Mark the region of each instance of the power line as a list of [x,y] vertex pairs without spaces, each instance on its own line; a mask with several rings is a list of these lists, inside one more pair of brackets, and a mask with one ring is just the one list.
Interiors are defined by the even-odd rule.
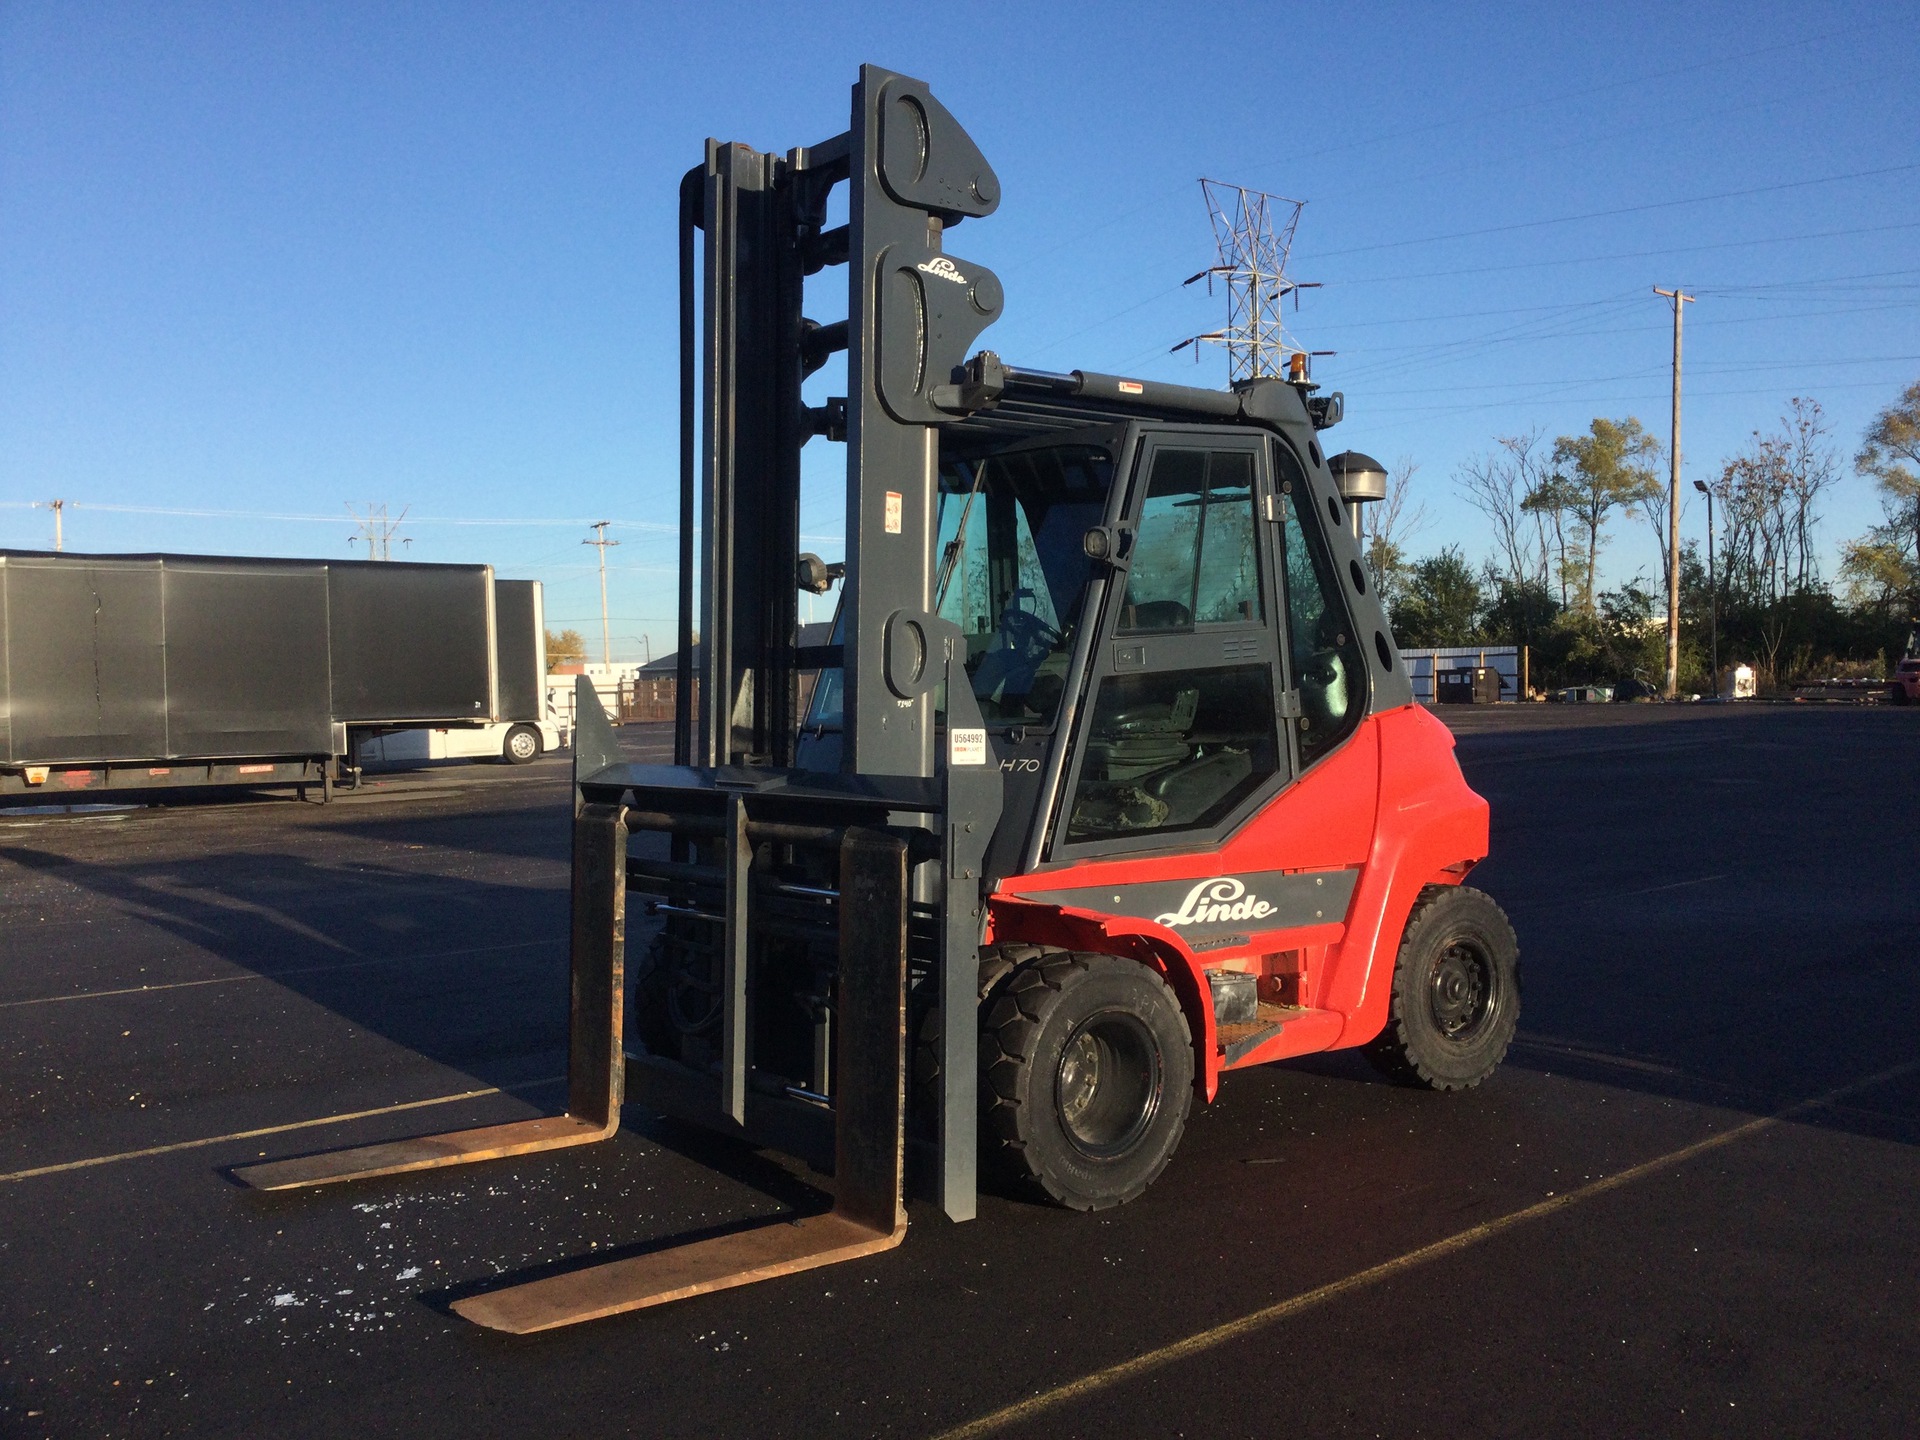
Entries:
[[[1549,260],[1510,263],[1496,266],[1481,265],[1444,270],[1356,277],[1324,282],[1334,294],[1347,287],[1399,283],[1423,279],[1475,277],[1529,270],[1706,252],[1916,229],[1920,227],[1920,220],[1890,225],[1854,228],[1626,252],[1620,251]],[[1030,353],[1042,355],[1055,351],[1069,342],[1181,292],[1185,282],[1169,286],[1047,342]],[[1819,285],[1851,279],[1886,278],[1920,272],[1898,270],[1857,277],[1836,277],[1833,281],[1781,282],[1786,285]],[[1123,368],[1163,352],[1158,345],[1122,362]],[[1723,289],[1752,289],[1768,287],[1713,287],[1713,293],[1723,293]],[[1518,313],[1531,307],[1517,307],[1511,311],[1481,312],[1489,314]],[[1401,323],[1390,321],[1356,322],[1372,325]],[[1339,321],[1329,328],[1340,329]]]
[[[1819,44],[1825,41],[1879,28],[1895,22],[1883,22],[1879,25],[1851,26],[1796,40],[1720,56],[1681,67],[1612,80],[1581,89],[1559,91],[1547,97],[1518,104],[1464,110],[1448,118],[1374,134],[1312,150],[1288,153],[1290,166],[1364,147],[1467,125],[1479,125],[1494,117],[1558,106],[1577,99]],[[1022,257],[1016,255],[1000,267],[1002,276],[1053,255],[1082,248],[1087,237],[1156,209],[1186,181],[1153,188],[1153,199],[1088,226],[1077,221],[1072,238]],[[1241,161],[1250,168],[1259,167],[1260,160]]]
[[1322,260],[1356,254],[1526,230],[1711,202],[1909,172],[1920,168],[1920,162],[1731,191],[1721,192],[1551,218],[1374,244],[1321,253],[1312,259]]
[[[1383,407],[1382,417],[1371,423],[1384,424],[1395,418],[1442,412],[1459,415],[1526,406],[1565,404],[1566,395],[1509,400],[1500,400],[1466,406],[1453,405],[1403,406]],[[1584,396],[1582,404],[1627,405],[1652,402],[1667,398],[1662,392],[1603,396]],[[1696,399],[1743,397],[1757,395],[1779,396],[1786,392],[1779,386],[1694,392]],[[1884,380],[1827,383],[1819,386],[1823,392],[1869,388],[1882,389],[1889,383]],[[1570,391],[1581,388],[1573,385]]]
[[1613,252],[1540,261],[1517,262],[1495,266],[1474,266],[1456,269],[1346,278],[1328,282],[1328,289],[1338,289],[1353,286],[1398,283],[1414,280],[1509,273],[1524,270],[1670,256],[1828,238],[1849,238],[1854,236],[1920,228],[1920,220],[1881,226],[1864,227],[1686,246],[1667,247],[1633,252]]
[[[338,515],[306,513],[204,508],[161,507],[89,502],[70,502],[76,507],[112,513],[146,514],[190,518],[220,518],[298,522],[337,523]],[[579,518],[529,517],[462,517],[427,515],[412,515],[407,522],[412,525],[435,524],[470,526],[590,526],[603,523],[611,527],[678,535],[678,527],[653,522],[626,520],[589,521]]]

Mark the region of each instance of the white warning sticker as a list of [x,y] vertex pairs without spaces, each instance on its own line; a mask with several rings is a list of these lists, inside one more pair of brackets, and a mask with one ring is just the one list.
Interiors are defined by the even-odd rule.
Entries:
[[1144,391],[1144,386],[1142,382],[1126,380],[1119,380],[1117,388],[1122,394],[1135,395],[1142,395]]
[[884,497],[884,533],[897,535],[902,533],[903,518],[903,497],[901,492],[887,491]]
[[981,728],[955,728],[950,733],[950,764],[954,766],[984,766],[987,762],[986,731]]

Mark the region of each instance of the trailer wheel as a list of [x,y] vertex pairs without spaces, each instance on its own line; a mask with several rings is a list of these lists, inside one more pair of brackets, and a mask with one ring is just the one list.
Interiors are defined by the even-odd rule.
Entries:
[[542,748],[540,734],[530,725],[516,725],[508,731],[503,744],[503,758],[510,764],[525,764],[538,757]]
[[1136,1198],[1164,1170],[1182,1134],[1191,1097],[1194,1057],[1189,1027],[1174,994],[1155,972],[1136,961],[1098,954],[1049,952],[1015,970],[996,990],[983,1015],[981,1054],[985,1128],[1011,1175],[1070,1209],[1101,1210]]
[[1434,886],[1424,891],[1408,919],[1396,961],[1387,1026],[1368,1049],[1369,1058],[1388,1076],[1403,1083],[1444,1091],[1475,1087],[1498,1067],[1514,1034],[1519,1014],[1518,943],[1504,911],[1485,893],[1465,886]]

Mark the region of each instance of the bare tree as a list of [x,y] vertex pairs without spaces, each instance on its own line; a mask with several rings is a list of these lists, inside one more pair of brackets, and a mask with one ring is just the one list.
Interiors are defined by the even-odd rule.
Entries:
[[1722,568],[1728,594],[1769,606],[1788,594],[1818,589],[1820,583],[1816,537],[1819,497],[1837,480],[1838,464],[1827,438],[1830,432],[1819,404],[1796,396],[1775,433],[1754,432],[1746,450],[1726,461],[1711,488],[1720,513]]
[[1567,606],[1569,586],[1583,587],[1586,563],[1578,544],[1569,549],[1569,532],[1576,520],[1578,495],[1575,485],[1563,474],[1556,470],[1544,478],[1522,507],[1534,516],[1540,531],[1542,555],[1548,554],[1547,532],[1551,531],[1552,567],[1559,589],[1559,602],[1563,609]]
[[1461,464],[1454,481],[1466,500],[1484,515],[1492,528],[1496,571],[1511,582],[1546,584],[1550,569],[1549,525],[1554,523],[1546,509],[1537,503],[1554,480],[1550,456],[1543,448],[1543,434],[1537,429],[1520,435],[1497,437],[1492,451]]
[[[1668,514],[1670,507],[1670,495],[1668,487],[1657,484],[1647,490],[1635,506],[1646,520],[1656,540],[1661,569],[1661,595],[1671,595],[1671,555],[1668,540]],[[1687,512],[1683,499],[1682,516]]]
[[1402,456],[1390,465],[1384,495],[1363,521],[1367,530],[1364,555],[1382,604],[1390,608],[1403,591],[1408,569],[1406,546],[1428,519],[1424,505],[1411,503],[1412,480],[1420,467],[1410,456]]
[[1819,579],[1814,533],[1819,517],[1815,508],[1819,495],[1835,483],[1838,470],[1837,460],[1828,439],[1831,432],[1819,403],[1797,396],[1789,401],[1788,412],[1782,418],[1782,449],[1784,497],[1791,511],[1787,527],[1794,551],[1794,589],[1804,592],[1818,587]]

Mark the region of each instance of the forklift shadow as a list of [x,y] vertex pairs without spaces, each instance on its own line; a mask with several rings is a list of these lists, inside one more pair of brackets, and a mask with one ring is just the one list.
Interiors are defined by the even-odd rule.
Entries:
[[[104,864],[21,845],[0,846],[0,861],[47,873],[95,894],[116,914],[171,937],[188,951],[165,975],[146,975],[155,985],[222,977],[229,965],[249,973],[226,983],[155,994],[149,1003],[174,1003],[182,1037],[191,1045],[196,1015],[216,1014],[223,1030],[237,1013],[273,1014],[254,1027],[263,1057],[315,1049],[300,1042],[301,1012],[263,994],[294,995],[364,1033],[493,1085],[509,1085],[564,1069],[568,1021],[567,892],[563,871],[548,884],[519,886],[376,863],[326,865],[300,855],[246,850]],[[331,1035],[325,1043],[334,1064],[345,1060]]]
[[[529,807],[502,807],[479,811],[464,810],[454,814],[382,814],[377,818],[348,815],[320,822],[314,827],[355,843],[366,840],[398,845],[417,844],[512,859],[546,860],[565,867],[569,857],[571,811],[564,805],[543,804]],[[629,837],[629,853],[646,858],[666,859],[670,843],[664,833],[642,830]],[[559,882],[563,895],[566,881],[563,874]]]
[[514,859],[550,860],[566,865],[572,814],[566,805],[541,804],[528,806],[497,806],[481,810],[463,809],[454,813],[410,813],[387,807],[355,813],[346,805],[339,806],[341,813],[313,823],[310,828],[350,843],[418,844]]
[[[1560,1037],[1531,1035],[1523,1031],[1507,1057],[1506,1065],[1545,1076],[1562,1077],[1661,1099],[1730,1110],[1752,1117],[1771,1116],[1793,1108],[1793,1124],[1912,1146],[1920,1144],[1920,1064],[1910,1054],[1868,1052],[1793,1073],[1711,1073],[1708,1067],[1684,1068],[1632,1051],[1609,1050]],[[1837,1091],[1845,1092],[1802,1110],[1799,1106]]]
[[[1511,1044],[1500,1070],[1483,1085],[1497,1090],[1506,1071],[1523,1071],[1543,1078],[1556,1077],[1686,1104],[1732,1110],[1751,1117],[1771,1115],[1821,1095],[1894,1070],[1884,1080],[1792,1116],[1794,1123],[1875,1139],[1920,1146],[1920,1060],[1909,1071],[1901,1068],[1912,1059],[1911,1048],[1869,1046],[1848,1060],[1788,1071],[1757,1064],[1746,1067],[1721,1063],[1686,1067],[1602,1040],[1582,1040],[1533,1032],[1523,1027]],[[1404,1091],[1410,1099],[1472,1103],[1473,1091],[1455,1095],[1434,1094],[1398,1084],[1374,1068],[1361,1050],[1351,1048],[1279,1062],[1286,1071],[1332,1081]]]

